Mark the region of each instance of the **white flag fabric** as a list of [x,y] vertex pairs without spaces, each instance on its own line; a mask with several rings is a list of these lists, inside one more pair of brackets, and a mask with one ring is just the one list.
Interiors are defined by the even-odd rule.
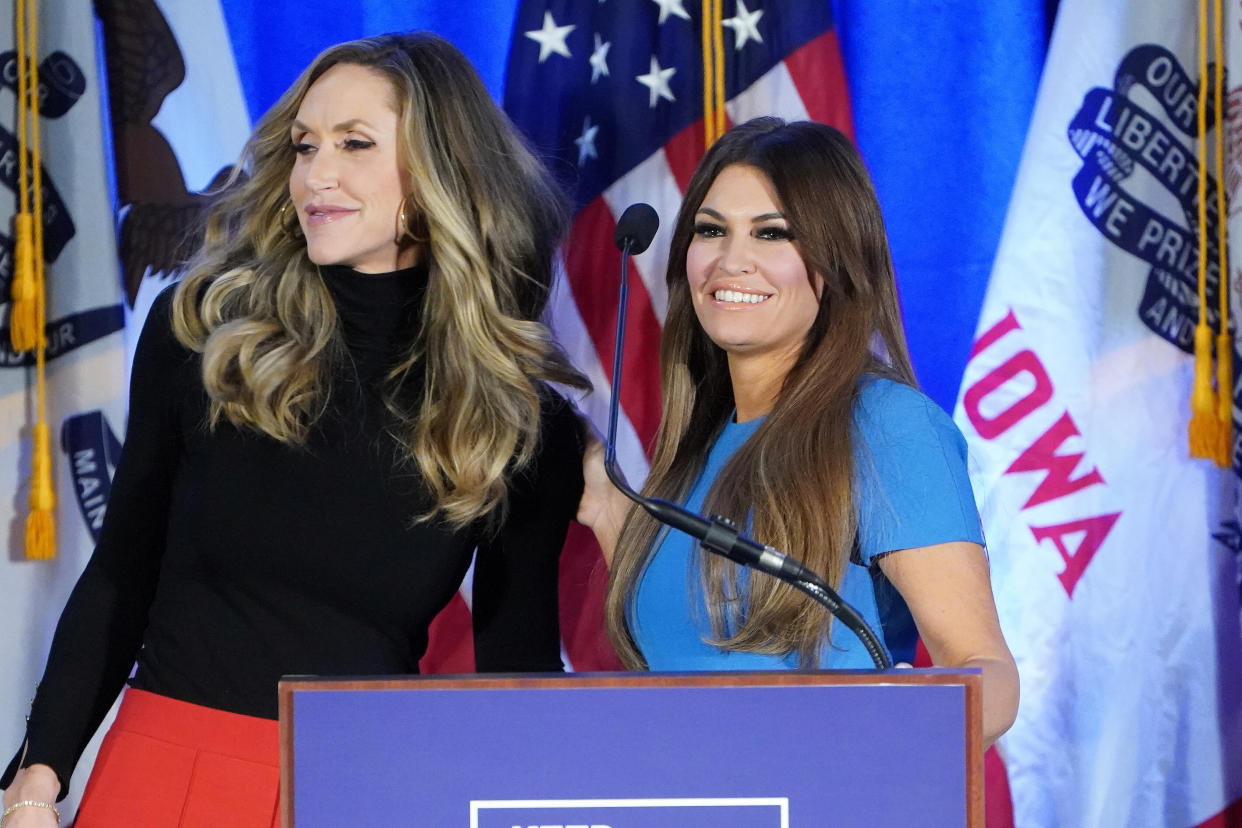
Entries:
[[[1002,626],[1019,665],[1023,695],[1016,725],[999,743],[1009,774],[1016,826],[1171,826],[1226,825],[1221,814],[1242,797],[1242,635],[1239,630],[1237,475],[1188,456],[1187,430],[1194,359],[1189,355],[1196,318],[1197,112],[1197,3],[1184,0],[1062,0],[1001,244],[954,415],[970,444],[973,479],[984,525]],[[1209,181],[1209,221],[1215,229],[1215,181]],[[1214,271],[1208,302],[1217,301]]]
[[[17,751],[24,735],[24,715],[43,667],[55,621],[90,552],[103,517],[124,421],[124,361],[122,296],[103,139],[94,19],[89,4],[52,0],[40,4],[38,65],[40,77],[44,240],[48,293],[48,422],[52,434],[57,558],[49,561],[25,560],[23,539],[31,460],[31,427],[34,421],[33,354],[14,354],[9,338],[7,310],[0,336],[0,523],[6,530],[7,554],[0,556],[0,665],[0,751]],[[9,237],[17,190],[16,77],[12,0],[0,1],[3,82],[0,135],[4,160],[0,174],[5,193],[0,219],[0,295],[7,309],[13,269],[13,239]]]

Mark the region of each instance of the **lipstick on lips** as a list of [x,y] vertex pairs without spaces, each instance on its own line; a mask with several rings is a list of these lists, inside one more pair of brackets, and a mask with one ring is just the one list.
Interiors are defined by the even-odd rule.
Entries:
[[357,212],[356,209],[343,207],[338,205],[324,204],[310,204],[305,209],[307,226],[311,227],[325,225]]

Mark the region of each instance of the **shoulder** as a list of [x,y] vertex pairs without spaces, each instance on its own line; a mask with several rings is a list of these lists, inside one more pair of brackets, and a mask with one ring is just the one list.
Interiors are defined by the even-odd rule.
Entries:
[[553,445],[581,456],[585,444],[584,424],[576,406],[555,389],[541,382],[538,388],[540,399],[540,441],[541,447]]
[[546,385],[539,384],[540,418],[536,449],[529,462],[510,479],[510,496],[517,499],[535,498],[542,509],[556,503],[567,503],[576,506],[583,487],[582,459],[585,449],[585,428],[575,406],[559,393]]
[[949,416],[931,399],[913,387],[887,379],[869,377],[863,380],[855,410],[855,498],[859,511],[860,558],[868,564],[877,554],[953,541],[983,542],[967,468],[967,443]]
[[856,406],[856,414],[863,414],[872,419],[879,419],[896,416],[927,416],[932,419],[938,415],[947,418],[942,409],[922,391],[905,383],[880,376],[865,375],[860,382],[858,400]]
[[144,375],[167,379],[170,374],[185,370],[197,362],[197,355],[178,340],[173,329],[173,313],[174,299],[179,284],[174,283],[161,290],[148,307],[134,355],[134,373],[140,379]]
[[967,445],[960,431],[946,412],[934,401],[920,390],[904,383],[878,376],[867,376],[862,381],[854,411],[854,424],[860,438],[869,446],[894,444],[903,447],[922,443],[942,446],[964,456]]
[[142,290],[135,302],[133,313],[140,317],[145,312],[145,316],[142,321],[142,336],[173,342],[177,342],[173,329],[173,317],[177,294],[181,286],[179,282],[173,282],[160,288],[154,298],[144,305]]

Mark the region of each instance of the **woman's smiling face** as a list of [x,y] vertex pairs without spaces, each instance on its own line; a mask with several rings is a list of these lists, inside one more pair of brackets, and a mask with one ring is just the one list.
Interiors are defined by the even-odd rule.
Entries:
[[317,265],[341,264],[365,273],[386,272],[415,264],[418,249],[401,235],[398,220],[402,202],[412,186],[400,160],[398,129],[399,123],[391,82],[370,69],[352,64],[337,64],[317,79],[307,91],[291,128],[291,139],[297,155],[289,179],[290,194],[306,239],[308,256]]
[[698,320],[711,340],[732,356],[772,358],[784,371],[793,364],[818,313],[822,281],[817,274],[812,281],[768,177],[754,166],[734,164],[725,167],[714,180],[695,216],[694,233],[688,248],[686,269],[691,295]]

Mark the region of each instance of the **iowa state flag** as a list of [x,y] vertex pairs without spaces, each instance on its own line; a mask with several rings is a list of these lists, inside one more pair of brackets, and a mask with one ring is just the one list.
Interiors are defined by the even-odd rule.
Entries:
[[[47,295],[47,422],[50,428],[55,495],[56,557],[51,560],[27,560],[23,554],[22,528],[26,520],[31,462],[31,429],[35,412],[34,352],[16,353],[11,347],[8,310],[0,311],[0,525],[6,527],[7,554],[0,555],[0,710],[0,744],[7,753],[21,744],[25,728],[23,719],[43,667],[57,617],[91,551],[106,507],[124,423],[124,316],[106,164],[95,21],[88,4],[59,1],[28,4],[38,18],[37,54],[41,158],[26,150],[31,174],[41,176]],[[0,59],[4,104],[0,117],[0,205],[0,303],[9,308],[14,259],[13,216],[19,188],[14,2],[0,0]],[[77,798],[84,773],[71,795]],[[61,810],[72,812],[73,798]]]
[[[1198,4],[1181,0],[1067,0],[1062,2],[1014,194],[954,417],[968,438],[1002,624],[1022,676],[1022,701],[1016,725],[999,743],[1009,772],[1016,826],[1237,826],[1242,785],[1242,635],[1239,631],[1237,472],[1188,457],[1187,429],[1194,358],[1189,354],[1197,312]],[[1207,181],[1211,235],[1217,228],[1214,178]],[[1213,114],[1207,112],[1209,149],[1221,136]],[[1217,301],[1217,278],[1209,271],[1209,307]]]

